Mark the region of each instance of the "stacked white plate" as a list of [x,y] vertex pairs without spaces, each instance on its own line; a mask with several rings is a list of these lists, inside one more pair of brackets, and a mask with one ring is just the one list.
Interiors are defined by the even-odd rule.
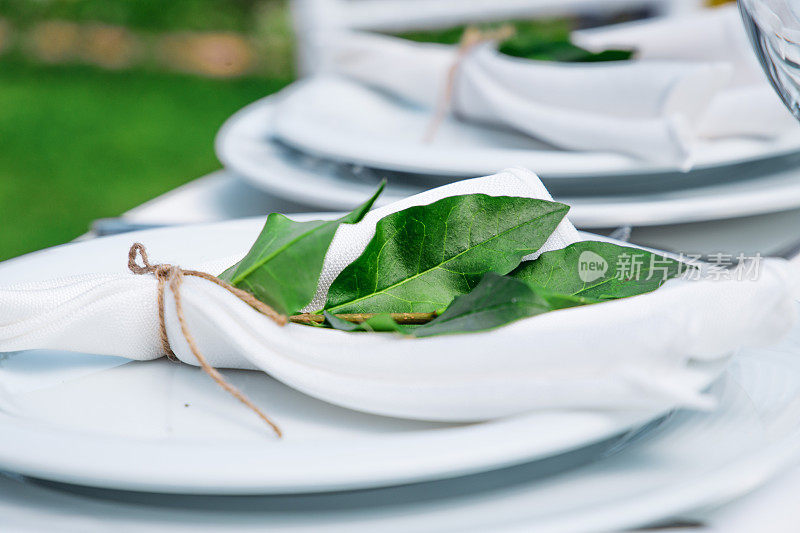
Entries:
[[[272,531],[532,531],[565,532],[608,530],[636,526],[676,517],[729,500],[759,485],[793,461],[800,439],[800,358],[800,330],[781,346],[733,355],[727,366],[701,366],[697,386],[718,398],[719,407],[711,412],[665,411],[614,412],[585,410],[536,412],[487,423],[465,425],[425,423],[357,413],[309,398],[257,372],[225,371],[227,377],[279,421],[287,437],[278,442],[249,411],[220,390],[200,369],[167,361],[133,362],[104,356],[48,351],[0,354],[0,469],[16,473],[0,479],[0,514],[4,530],[23,531],[224,531],[268,528]],[[120,258],[133,240],[170,251],[177,264],[188,264],[246,249],[264,223],[260,218],[201,225],[156,229],[81,242],[35,253],[0,264],[3,283],[31,281],[83,272],[88,263],[97,271],[117,272],[125,268]]]
[[251,183],[281,197],[328,209],[350,209],[369,196],[381,179],[388,178],[389,186],[381,201],[388,202],[456,179],[493,173],[514,165],[536,170],[556,199],[571,205],[570,218],[579,226],[651,225],[708,220],[767,213],[800,207],[800,127],[772,140],[730,139],[708,142],[697,149],[695,165],[688,172],[676,167],[659,166],[614,153],[561,151],[514,133],[446,118],[432,143],[422,141],[431,112],[354,83],[326,76],[296,83],[277,95],[255,102],[231,117],[220,130],[216,140],[217,155],[224,165]]

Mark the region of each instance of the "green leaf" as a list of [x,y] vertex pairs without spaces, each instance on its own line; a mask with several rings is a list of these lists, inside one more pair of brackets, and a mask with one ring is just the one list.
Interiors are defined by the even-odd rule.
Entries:
[[545,42],[526,39],[524,35],[518,35],[502,43],[499,47],[500,52],[510,56],[545,61],[572,62],[593,62],[629,60],[634,52],[626,50],[605,50],[597,53],[586,50],[573,44],[568,40]]
[[389,313],[384,313],[378,314],[361,323],[356,323],[340,318],[326,311],[324,315],[328,324],[335,329],[351,332],[393,332],[405,334],[409,334],[409,328],[403,326],[399,324],[393,319]]
[[558,294],[580,296],[603,301],[637,295],[655,290],[667,280],[683,273],[690,267],[684,263],[643,250],[599,241],[581,241],[562,249],[543,253],[537,260],[524,262],[512,272],[510,276]]
[[[568,19],[550,19],[552,20],[519,21],[485,24],[479,25],[482,30],[506,24],[513,24],[515,31],[514,35],[499,44],[499,51],[507,55],[535,60],[569,62],[590,62],[624,60],[630,59],[634,53],[629,50],[606,50],[595,53],[574,45],[570,40],[570,32],[573,22]],[[432,42],[444,44],[458,44],[466,27],[458,26],[453,28],[407,32],[396,34],[405,39],[420,42]]]
[[364,330],[359,323],[350,322],[350,321],[339,318],[335,315],[326,311],[325,310],[324,314],[327,324],[333,328],[339,330],[351,332],[360,331],[364,331]]
[[322,221],[296,222],[283,215],[275,213],[269,215],[263,229],[251,249],[243,259],[222,273],[219,277],[244,290],[249,292],[281,313],[288,314],[296,313],[311,301],[316,291],[325,256],[339,224],[359,222],[370,209],[385,186],[385,181],[370,199],[345,217],[332,221]]
[[496,328],[520,319],[537,315],[557,309],[595,303],[593,300],[566,295],[553,294],[543,289],[533,287],[517,279],[488,272],[470,293],[455,298],[453,302],[440,316],[428,323],[417,328],[413,332],[415,336],[424,337],[435,335],[482,331]]
[[566,205],[544,200],[515,197],[494,197],[481,194],[447,197],[429,205],[412,207],[386,216],[377,223],[375,235],[359,258],[343,270],[330,287],[325,309],[334,313],[431,312],[448,305],[453,298],[470,291],[487,272],[506,274],[516,267],[523,257],[539,249],[553,232],[569,209]]

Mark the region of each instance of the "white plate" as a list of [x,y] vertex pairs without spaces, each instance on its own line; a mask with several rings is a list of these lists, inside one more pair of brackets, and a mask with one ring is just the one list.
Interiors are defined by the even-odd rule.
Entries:
[[[254,103],[235,114],[224,124],[216,138],[216,151],[221,163],[251,184],[283,198],[330,210],[349,210],[362,202],[374,192],[378,179],[388,175],[390,185],[378,201],[378,205],[384,205],[426,189],[431,185],[409,183],[391,173],[365,169],[356,177],[350,168],[331,162],[291,153],[272,140],[275,98],[267,98]],[[775,212],[800,207],[800,171],[792,169],[757,178],[673,191],[653,192],[645,194],[610,196],[574,197],[555,194],[556,199],[571,206],[570,219],[579,227],[587,228],[626,225],[657,225],[721,219]]]
[[[618,531],[684,515],[726,502],[753,489],[793,463],[800,448],[798,397],[800,390],[800,330],[778,349],[754,350],[739,355],[724,378],[711,388],[722,404],[717,411],[706,413],[677,413],[646,433],[635,435],[601,457],[574,455],[453,480],[357,492],[310,495],[225,498],[122,493],[76,487],[44,485],[0,477],[0,514],[4,528],[13,531],[55,531],[87,533],[112,531],[181,533],[253,531],[325,533],[488,532],[564,533]],[[141,463],[140,456],[121,456],[117,450],[109,451],[120,462]],[[475,443],[464,439],[452,454],[466,453]],[[498,434],[495,445],[501,447],[511,438]],[[406,462],[403,453],[392,460]],[[200,463],[193,468],[203,470],[208,465]]]
[[[225,371],[230,380],[280,423],[287,436],[282,442],[274,439],[251,413],[219,388],[197,368],[167,361],[126,363],[123,359],[53,352],[24,352],[5,355],[0,368],[0,383],[6,392],[0,398],[6,414],[0,414],[0,468],[53,480],[111,488],[186,493],[290,493],[371,487],[464,475],[546,457],[617,436],[659,415],[664,411],[635,412],[569,411],[538,412],[482,424],[454,425],[414,422],[352,412],[305,396],[257,372]],[[171,261],[184,265],[240,253],[254,241],[263,223],[263,217],[212,224],[149,230],[66,245],[31,254],[0,265],[3,284],[44,279],[84,272],[89,264],[94,272],[119,272],[127,262],[119,253],[138,240],[155,249],[169,249]],[[696,387],[702,389],[720,374],[722,363],[700,366]]]
[[[681,167],[652,163],[610,152],[580,152],[559,150],[523,135],[448,118],[442,123],[433,142],[422,142],[432,117],[429,109],[413,106],[357,83],[334,77],[318,77],[295,84],[284,93],[274,123],[276,138],[307,153],[336,160],[378,168],[416,173],[455,176],[476,176],[492,174],[510,166],[529,168],[553,183],[559,178],[587,177],[601,186],[604,178],[632,175],[637,181],[664,180],[663,173],[680,173]],[[776,139],[764,140],[736,138],[699,142],[693,157],[695,170],[733,166],[755,160],[762,160],[800,151],[800,128],[794,128]]]

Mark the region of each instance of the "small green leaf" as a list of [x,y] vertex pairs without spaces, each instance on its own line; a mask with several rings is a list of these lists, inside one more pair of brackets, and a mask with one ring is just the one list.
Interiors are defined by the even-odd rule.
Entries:
[[530,284],[528,284],[531,289],[545,299],[550,305],[553,310],[574,307],[602,302],[602,300],[587,297],[555,293],[543,288]]
[[399,324],[387,313],[378,314],[361,323],[354,323],[340,318],[326,311],[324,315],[328,324],[335,329],[351,332],[392,332],[408,334],[410,329]]
[[327,324],[333,328],[339,330],[351,332],[358,331],[364,331],[360,324],[352,322],[339,318],[335,315],[326,311],[325,310],[324,314]]
[[557,309],[595,303],[591,300],[572,296],[553,294],[545,290],[535,288],[522,281],[513,278],[492,273],[488,273],[470,293],[455,298],[452,304],[438,317],[430,322],[415,329],[413,333],[419,337],[490,330],[520,319],[537,315]]
[[288,314],[296,313],[311,301],[316,291],[325,256],[339,224],[359,222],[370,209],[385,186],[385,181],[370,199],[346,216],[334,221],[321,221],[297,222],[277,213],[270,214],[262,231],[251,249],[243,259],[222,273],[219,277],[244,290],[249,292],[281,313]]
[[642,294],[657,289],[668,279],[676,277],[692,267],[679,261],[661,256],[641,249],[597,241],[581,241],[562,249],[543,253],[537,260],[524,262],[509,275],[515,278],[559,294],[578,296],[601,300],[609,300]]
[[404,334],[408,334],[411,328],[411,327],[398,324],[389,313],[378,313],[361,324],[366,331],[379,332],[394,332]]
[[431,312],[450,304],[454,297],[469,292],[487,272],[506,274],[516,267],[524,256],[536,251],[543,245],[567,213],[568,206],[556,202],[520,197],[494,197],[480,194],[447,197],[429,205],[412,207],[386,216],[377,223],[375,235],[360,256],[340,273],[329,289],[325,310],[335,313]]

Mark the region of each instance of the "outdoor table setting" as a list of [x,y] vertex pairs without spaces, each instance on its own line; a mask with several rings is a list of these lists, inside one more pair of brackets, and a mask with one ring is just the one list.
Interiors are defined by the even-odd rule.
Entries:
[[78,240],[0,262],[0,530],[19,531],[522,531],[567,532],[659,530],[703,532],[794,531],[800,475],[800,128],[795,117],[800,82],[795,71],[800,13],[786,0],[747,0],[733,6],[577,30],[565,42],[531,42],[523,27],[466,28],[453,45],[438,33],[319,32],[314,73],[234,113],[216,133],[215,151],[224,169],[189,182],[114,218],[100,219]]

